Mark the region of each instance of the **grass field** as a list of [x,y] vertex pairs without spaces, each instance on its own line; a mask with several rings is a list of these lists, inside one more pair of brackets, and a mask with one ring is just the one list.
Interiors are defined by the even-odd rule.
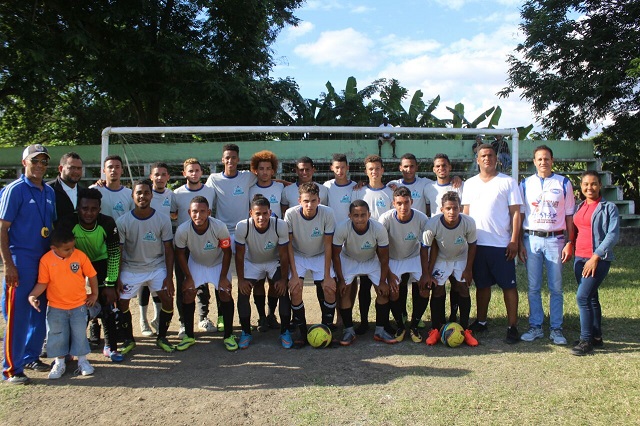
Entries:
[[[124,364],[115,365],[95,352],[90,358],[96,369],[94,377],[73,377],[69,372],[59,381],[46,381],[46,373],[32,373],[35,384],[27,387],[0,386],[0,423],[7,424],[153,424],[321,424],[380,425],[411,424],[613,424],[640,424],[640,308],[637,285],[637,248],[616,248],[617,259],[600,291],[605,346],[593,356],[577,357],[571,355],[568,347],[553,346],[547,339],[510,345],[503,343],[506,327],[505,312],[500,290],[494,291],[489,314],[489,332],[479,336],[480,346],[451,349],[438,345],[434,347],[407,342],[391,346],[373,342],[371,334],[359,337],[352,347],[320,350],[309,348],[285,351],[277,343],[277,332],[254,333],[254,342],[248,350],[228,354],[222,347],[220,334],[198,335],[198,344],[184,353],[166,354],[155,348],[151,338],[137,338],[138,346]],[[576,286],[571,267],[565,268],[565,333],[570,342],[578,337],[579,326],[575,295]],[[521,264],[518,269],[520,332],[527,329],[526,279]],[[319,318],[314,288],[308,285],[305,290],[309,323]]]

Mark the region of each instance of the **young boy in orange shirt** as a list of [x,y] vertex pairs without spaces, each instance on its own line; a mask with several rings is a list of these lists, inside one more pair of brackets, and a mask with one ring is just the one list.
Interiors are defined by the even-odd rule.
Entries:
[[[40,301],[36,298],[46,290],[48,302],[47,315],[48,334],[47,339],[47,350],[49,355],[57,358],[48,376],[49,379],[59,379],[66,371],[65,358],[67,354],[78,357],[78,370],[81,375],[91,375],[95,371],[85,356],[91,351],[86,335],[86,328],[88,317],[87,309],[95,305],[98,295],[97,274],[89,259],[82,251],[75,249],[75,237],[70,228],[58,228],[53,231],[51,237],[51,249],[40,260],[37,284],[27,298],[31,305],[40,313]],[[85,280],[88,276],[92,294],[86,294]]]

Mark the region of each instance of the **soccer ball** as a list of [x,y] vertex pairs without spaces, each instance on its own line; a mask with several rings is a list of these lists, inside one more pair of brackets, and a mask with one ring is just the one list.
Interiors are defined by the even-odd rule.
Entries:
[[464,342],[464,330],[460,324],[453,322],[449,322],[442,326],[440,331],[441,337],[441,342],[445,345],[449,347],[456,347],[460,345]]
[[317,348],[323,348],[328,347],[332,340],[332,335],[331,331],[327,325],[323,324],[316,324],[309,327],[307,335],[307,340],[312,347]]

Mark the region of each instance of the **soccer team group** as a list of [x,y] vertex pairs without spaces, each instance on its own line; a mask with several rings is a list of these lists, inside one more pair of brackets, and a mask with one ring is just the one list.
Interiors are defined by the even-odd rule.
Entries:
[[[399,168],[403,178],[385,183],[382,158],[372,154],[363,159],[368,182],[357,183],[349,179],[349,164],[344,154],[334,154],[331,165],[334,178],[321,185],[313,181],[314,163],[308,156],[297,159],[295,184],[274,180],[278,159],[268,150],[252,155],[249,171],[238,171],[239,147],[228,143],[222,153],[223,172],[211,174],[203,184],[201,163],[192,157],[183,163],[184,185],[172,190],[166,187],[170,177],[168,164],[153,163],[149,179],[134,182],[130,189],[122,185],[123,162],[119,156],[107,156],[103,166],[106,179],[88,189],[79,188],[83,160],[73,152],[60,158],[58,179],[44,185],[43,177],[51,157],[45,147],[31,144],[23,153],[24,174],[0,192],[0,245],[4,265],[3,310],[7,323],[4,344],[3,379],[11,383],[29,383],[24,370],[48,371],[51,380],[63,376],[68,356],[78,357],[78,374],[89,375],[95,371],[87,359],[91,343],[100,343],[100,320],[104,334],[103,355],[118,363],[136,347],[129,300],[140,295],[141,333],[146,336],[157,335],[156,345],[166,352],[183,351],[195,344],[196,307],[201,331],[222,331],[226,350],[248,349],[253,339],[250,296],[259,315],[257,330],[280,329],[279,342],[286,349],[305,346],[308,326],[303,297],[304,277],[312,276],[321,313],[320,322],[335,331],[342,324],[339,345],[348,346],[368,331],[372,286],[375,292],[375,341],[393,344],[406,340],[435,346],[440,340],[440,329],[445,323],[445,282],[451,282],[449,321],[457,321],[464,330],[464,343],[477,347],[476,334],[487,330],[487,314],[493,284],[503,289],[508,321],[506,343],[541,339],[544,315],[540,292],[543,262],[547,267],[551,297],[549,337],[554,344],[568,344],[562,332],[563,302],[560,268],[572,255],[577,233],[573,220],[575,205],[573,189],[569,180],[552,172],[553,153],[546,145],[535,149],[534,162],[538,172],[518,185],[513,178],[498,172],[495,148],[487,143],[477,149],[478,174],[465,182],[451,175],[451,164],[446,154],[437,154],[432,162],[436,181],[417,176],[417,159],[412,153],[401,156]],[[518,300],[514,259],[518,256],[528,264],[530,329],[521,336],[516,327]],[[174,296],[181,326],[177,344],[171,344],[166,335],[174,312]],[[579,338],[589,344],[576,354],[588,353],[601,337],[595,326]],[[218,314],[217,328],[209,319],[210,284],[214,285]],[[475,282],[477,319],[469,325],[471,306],[469,286]],[[424,337],[422,319],[430,300],[431,327]],[[232,295],[231,261],[236,262],[237,304]],[[155,307],[155,318],[149,322],[146,313],[151,294]],[[236,305],[242,334],[232,334]],[[354,327],[353,306],[358,300],[361,323]],[[50,366],[40,361],[41,350],[56,361]],[[411,288],[412,313],[406,313],[409,284]],[[599,250],[593,243],[590,256]],[[87,340],[87,318],[91,335]]]

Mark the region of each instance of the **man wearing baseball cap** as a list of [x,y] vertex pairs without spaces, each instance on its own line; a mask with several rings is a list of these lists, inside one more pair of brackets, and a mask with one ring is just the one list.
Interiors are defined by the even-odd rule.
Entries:
[[[0,191],[0,252],[4,266],[4,275],[2,293],[2,307],[6,325],[4,340],[3,380],[13,384],[27,384],[30,380],[24,373],[24,369],[39,371],[47,371],[50,367],[42,362],[39,357],[46,332],[46,310],[37,311],[29,306],[28,297],[37,280],[39,261],[42,255],[49,250],[50,240],[49,236],[53,222],[56,218],[55,195],[52,188],[44,184],[43,180],[50,158],[47,149],[39,143],[26,147],[22,154],[23,175]],[[43,294],[39,299],[42,306],[46,306],[46,300]]]

